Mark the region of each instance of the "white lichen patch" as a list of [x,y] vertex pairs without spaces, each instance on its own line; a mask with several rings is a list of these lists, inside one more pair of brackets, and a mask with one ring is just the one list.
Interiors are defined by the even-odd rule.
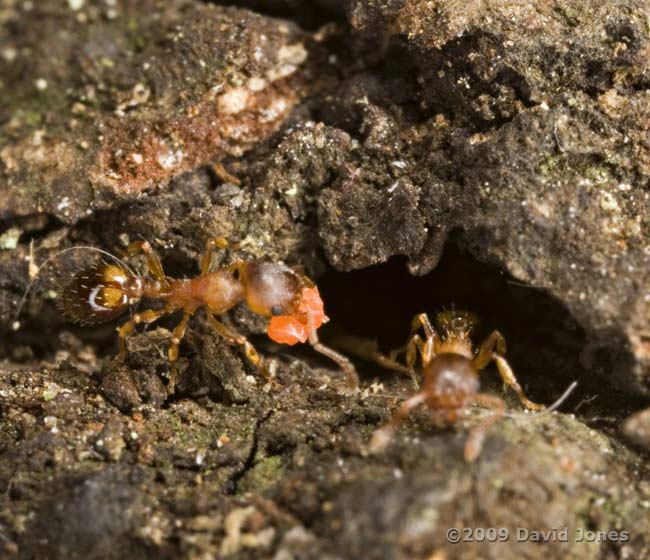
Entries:
[[307,59],[308,55],[307,51],[302,43],[294,43],[296,44],[283,46],[278,50],[278,63],[266,72],[267,79],[271,82],[284,78],[294,73],[303,62]]
[[615,197],[610,193],[606,191],[603,191],[600,196],[599,202],[602,209],[607,212],[614,213],[620,213],[620,207]]
[[7,250],[15,249],[17,247],[19,238],[22,232],[19,228],[8,228],[0,237],[0,249]]
[[253,92],[257,92],[261,91],[266,88],[268,84],[266,80],[260,77],[251,77],[246,84],[246,86],[249,90]]
[[224,114],[236,114],[245,110],[249,105],[251,97],[250,90],[244,87],[236,87],[219,96],[217,103],[220,112]]
[[287,104],[286,100],[282,98],[279,98],[274,100],[270,106],[261,112],[260,117],[260,122],[272,122],[278,119],[281,115],[287,111]]
[[170,169],[175,167],[181,163],[183,159],[184,155],[181,150],[172,151],[174,150],[167,150],[158,154],[157,159],[160,166],[164,169]]
[[39,79],[35,80],[34,84],[37,90],[42,91],[46,90],[48,86],[48,81],[43,78],[37,78]]

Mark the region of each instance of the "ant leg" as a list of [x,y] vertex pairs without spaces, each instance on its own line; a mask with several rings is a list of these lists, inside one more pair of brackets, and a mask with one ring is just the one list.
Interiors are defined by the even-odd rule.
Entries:
[[308,308],[307,313],[309,343],[316,351],[324,355],[333,361],[337,363],[344,373],[346,377],[348,389],[352,392],[357,392],[359,389],[359,380],[354,366],[350,360],[338,352],[320,342],[318,336],[317,331],[314,325],[314,319],[312,310]]
[[341,335],[336,338],[336,347],[365,360],[376,363],[384,368],[393,370],[405,374],[409,375],[416,391],[419,389],[419,384],[413,368],[406,367],[380,352],[376,341],[362,337],[351,335]]
[[273,378],[263,362],[261,357],[257,352],[254,347],[247,339],[247,338],[221,322],[208,313],[208,319],[217,332],[229,342],[243,346],[246,357],[253,363],[262,374],[266,381],[273,386],[281,385]]
[[240,244],[232,244],[222,237],[217,238],[213,238],[206,241],[205,247],[200,260],[200,265],[201,275],[204,275],[208,273],[212,262],[213,251],[216,249],[222,249],[231,248],[236,249],[240,247]]
[[487,430],[499,419],[503,416],[505,410],[504,401],[497,396],[479,393],[473,396],[473,401],[491,408],[495,409],[494,414],[485,419],[480,425],[473,429],[469,436],[465,446],[464,455],[466,461],[470,463],[475,461],[481,452]]
[[[506,346],[505,340],[499,331],[493,331],[481,346],[480,350],[474,360],[474,364],[478,370],[482,369],[491,361],[495,361],[503,382],[514,390],[522,404],[527,408],[533,410],[539,410],[544,408],[544,406],[530,401],[526,396],[522,388],[518,382],[509,364],[502,354],[505,354]],[[494,350],[495,345],[497,350]]]
[[408,416],[413,409],[426,402],[428,396],[425,392],[421,392],[402,402],[398,410],[394,414],[388,423],[374,432],[369,447],[370,452],[373,453],[380,451],[385,448],[400,424],[404,418]]
[[134,314],[131,319],[119,327],[117,328],[119,352],[118,355],[118,361],[122,362],[126,355],[126,340],[132,333],[136,325],[142,323],[148,324],[171,312],[166,308],[159,310],[147,310],[141,313]]
[[477,354],[473,361],[475,366],[479,371],[485,368],[493,358],[492,357],[496,347],[496,353],[497,353],[503,356],[506,354],[507,347],[505,339],[501,333],[495,329],[481,345]]
[[526,396],[522,388],[517,381],[509,364],[503,357],[495,353],[494,353],[492,358],[496,363],[501,376],[505,383],[511,387],[516,393],[521,403],[527,408],[533,410],[540,410],[545,408],[544,405],[535,403],[529,400]]
[[173,394],[175,390],[176,378],[177,374],[176,365],[179,353],[179,346],[181,341],[185,335],[191,314],[187,312],[185,312],[181,320],[175,328],[172,335],[171,344],[168,350],[168,354],[170,367],[170,376],[168,386],[168,393]]
[[206,241],[205,247],[200,260],[200,265],[201,275],[206,275],[209,271],[212,260],[213,252],[215,248],[224,249],[228,246],[228,241],[224,238],[213,238]]
[[160,258],[152,248],[148,241],[141,240],[130,243],[126,249],[127,256],[132,256],[140,251],[145,255],[147,262],[147,267],[157,280],[161,282],[162,286],[166,288],[169,284],[166,276],[164,272]]
[[[417,355],[417,350],[419,350],[423,365],[426,366],[434,356],[436,348],[439,342],[439,338],[432,325],[428,317],[424,312],[415,316],[412,321],[410,339],[404,346],[394,350],[389,355],[390,360],[395,360],[398,354],[402,352],[406,352],[406,357],[407,367],[412,368],[415,363]],[[415,333],[421,328],[424,330],[425,340]]]

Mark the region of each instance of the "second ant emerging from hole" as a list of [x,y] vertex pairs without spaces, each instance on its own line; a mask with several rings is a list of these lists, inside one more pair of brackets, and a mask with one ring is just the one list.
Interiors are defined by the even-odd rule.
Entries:
[[358,390],[358,379],[353,365],[348,359],[320,342],[316,331],[327,319],[318,290],[310,279],[281,264],[261,260],[239,261],[215,271],[210,271],[214,248],[228,248],[227,240],[218,237],[207,242],[200,261],[200,275],[190,279],[167,278],[158,256],[147,241],[137,241],[130,244],[126,250],[127,256],[144,253],[151,278],[139,276],[117,258],[111,265],[103,262],[79,273],[64,290],[59,300],[60,306],[67,317],[82,323],[99,323],[112,320],[145,297],[165,301],[163,309],[135,312],[131,319],[118,328],[119,361],[126,357],[126,339],[140,323],[148,324],[168,314],[182,309],[182,319],[174,329],[168,353],[170,366],[169,393],[174,393],[179,345],[186,332],[190,317],[201,307],[205,307],[208,319],[218,334],[231,343],[242,346],[247,357],[261,372],[269,383],[276,384],[253,345],[242,335],[217,319],[243,300],[254,313],[271,318],[267,333],[272,340],[289,345],[308,341],[314,349],[337,363],[346,376],[348,390]]
[[[522,404],[528,409],[537,410],[545,407],[528,400],[505,357],[506,345],[504,337],[496,330],[492,332],[475,353],[469,337],[477,319],[468,312],[451,309],[438,314],[436,320],[440,335],[434,329],[427,315],[423,313],[416,316],[412,324],[412,335],[405,347],[393,352],[389,358],[384,357],[380,363],[385,366],[402,371],[403,367],[395,361],[396,354],[405,350],[407,367],[412,370],[419,352],[422,364],[422,386],[414,396],[404,401],[388,423],[374,433],[370,445],[370,451],[376,452],[384,448],[402,421],[415,408],[423,404],[428,404],[434,420],[453,424],[458,418],[459,413],[475,403],[494,409],[494,413],[472,430],[465,445],[464,458],[471,463],[479,456],[487,430],[506,412],[503,400],[497,396],[479,392],[479,372],[494,360],[505,384],[514,390]],[[424,332],[424,340],[417,332],[421,327]]]

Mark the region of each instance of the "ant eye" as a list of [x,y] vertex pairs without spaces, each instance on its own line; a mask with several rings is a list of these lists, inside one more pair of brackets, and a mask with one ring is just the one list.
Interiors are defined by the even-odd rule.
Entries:
[[278,316],[283,314],[283,309],[282,307],[278,305],[274,305],[271,309],[271,312],[273,316]]

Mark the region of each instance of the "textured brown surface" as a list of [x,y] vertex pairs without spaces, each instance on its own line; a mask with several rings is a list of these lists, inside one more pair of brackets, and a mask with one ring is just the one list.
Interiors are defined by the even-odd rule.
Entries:
[[[422,0],[356,1],[242,0],[229,7],[194,1],[0,2],[0,354],[0,556],[27,558],[171,558],[426,558],[645,558],[650,547],[646,413],[622,420],[647,404],[650,387],[649,197],[650,157],[648,141],[650,33],[647,4],[641,1],[431,2]],[[241,243],[239,249],[218,253],[214,266],[240,258],[264,257],[301,267],[319,282],[334,331],[376,337],[389,347],[405,340],[412,314],[456,302],[480,314],[486,330],[499,327],[508,339],[510,359],[533,400],[551,403],[573,379],[580,385],[561,409],[573,414],[526,415],[511,401],[512,415],[490,429],[483,454],[472,467],[461,460],[465,437],[485,413],[476,408],[450,430],[433,427],[424,409],[408,419],[384,455],[367,456],[366,442],[412,389],[408,380],[359,361],[363,393],[343,397],[335,370],[309,352],[272,345],[263,335],[266,321],[240,309],[227,318],[273,362],[284,389],[268,392],[239,350],[222,342],[198,313],[180,350],[178,394],[170,399],[165,393],[166,350],[174,317],[132,338],[124,365],[112,362],[115,324],[79,329],[65,323],[51,303],[65,281],[98,256],[87,250],[66,251],[41,270],[16,321],[18,305],[37,265],[74,244],[117,251],[130,240],[145,238],[160,253],[169,275],[194,275],[203,243],[213,235]],[[628,542],[516,543],[516,527],[538,530],[556,528],[629,531]],[[505,527],[511,534],[509,543],[448,543],[448,527]],[[487,391],[502,391],[489,370]]]

